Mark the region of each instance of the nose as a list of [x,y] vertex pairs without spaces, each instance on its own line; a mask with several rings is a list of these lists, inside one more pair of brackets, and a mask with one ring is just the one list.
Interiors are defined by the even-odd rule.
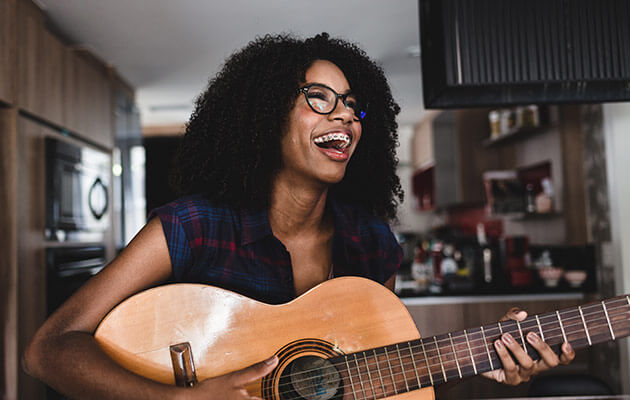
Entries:
[[335,108],[329,116],[332,120],[340,120],[346,123],[352,123],[355,117],[352,109],[345,106],[344,102],[340,99],[338,99],[337,103]]

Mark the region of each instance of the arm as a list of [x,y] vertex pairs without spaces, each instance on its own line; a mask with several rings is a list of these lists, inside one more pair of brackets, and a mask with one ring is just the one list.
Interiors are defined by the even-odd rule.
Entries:
[[38,331],[27,348],[23,357],[24,368],[30,374],[71,397],[96,399],[117,398],[152,399],[171,398],[192,398],[197,395],[202,395],[206,398],[246,398],[242,385],[268,373],[275,365],[276,361],[272,359],[235,373],[204,381],[194,389],[184,389],[154,382],[134,374],[119,366],[104,353],[93,338],[93,334],[103,317],[122,300],[140,291],[163,282],[171,276],[171,261],[160,220],[155,218],[149,222],[116,259],[82,287],[48,319]]

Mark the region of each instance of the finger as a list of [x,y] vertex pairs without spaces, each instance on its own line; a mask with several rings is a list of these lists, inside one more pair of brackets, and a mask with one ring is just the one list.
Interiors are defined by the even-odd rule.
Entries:
[[562,352],[560,356],[560,363],[564,365],[566,365],[570,363],[575,357],[575,353],[571,345],[567,342],[566,342],[561,346]]
[[504,382],[508,384],[515,385],[521,382],[518,375],[518,368],[516,364],[510,355],[507,349],[501,340],[496,340],[494,343],[496,351],[501,361],[503,367],[504,375]]
[[501,340],[509,350],[516,360],[519,366],[518,371],[520,377],[524,380],[528,380],[534,371],[534,362],[521,346],[509,333],[502,334]]
[[243,385],[254,381],[261,378],[271,372],[276,366],[278,362],[278,358],[274,354],[274,356],[268,359],[248,367],[242,370],[234,372],[232,375],[232,382],[237,386]]
[[522,321],[523,320],[527,317],[527,312],[517,307],[513,307],[498,321],[502,322],[512,320]]
[[537,373],[556,366],[561,362],[558,356],[545,342],[540,339],[540,337],[533,332],[529,332],[527,335],[527,341],[536,349],[539,354],[541,358],[542,362],[537,363]]

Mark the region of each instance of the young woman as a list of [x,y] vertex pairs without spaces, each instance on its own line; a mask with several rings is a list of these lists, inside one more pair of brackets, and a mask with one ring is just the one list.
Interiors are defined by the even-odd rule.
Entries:
[[[393,100],[383,72],[356,46],[323,34],[304,40],[286,36],[268,36],[258,39],[230,57],[197,102],[177,158],[173,182],[185,196],[152,212],[148,223],[121,254],[54,313],[39,330],[23,357],[26,371],[73,398],[169,398],[240,399],[249,398],[243,386],[269,373],[277,363],[275,357],[237,372],[203,381],[191,390],[158,384],[124,370],[103,353],[92,336],[101,319],[122,300],[140,291],[170,280],[216,285],[267,303],[284,303],[331,277],[350,275],[367,277],[393,289],[394,277],[401,261],[401,250],[387,224],[394,216],[403,192],[395,173],[396,117],[400,107]],[[506,370],[493,371],[490,377],[513,385],[528,379],[533,374],[574,357],[566,344],[559,359],[546,344],[533,337],[530,343],[541,353],[541,361],[534,362],[508,335],[496,345]],[[521,366],[516,366],[507,349],[511,351]]]

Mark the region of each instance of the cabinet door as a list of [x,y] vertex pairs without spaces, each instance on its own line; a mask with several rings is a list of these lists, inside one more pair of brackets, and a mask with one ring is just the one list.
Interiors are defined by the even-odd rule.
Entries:
[[16,51],[15,43],[16,39],[15,8],[16,5],[15,0],[1,0],[0,3],[0,101],[10,104],[14,102],[14,85],[16,80],[15,71],[15,49]]
[[445,111],[435,118],[433,122],[433,151],[435,163],[434,177],[435,187],[435,203],[437,207],[446,207],[461,202],[462,198],[460,180],[461,173],[459,159],[459,152],[457,138],[457,133],[455,127],[455,115],[453,111]]
[[60,126],[63,121],[63,76],[64,46],[59,39],[45,29],[41,11],[27,2],[21,2],[18,11],[19,28],[17,34],[19,69],[19,76],[17,96],[18,106],[22,109],[38,117]]
[[66,53],[65,76],[65,91],[67,100],[65,112],[65,125],[72,131],[90,141],[108,148],[113,148],[114,142],[112,115],[112,93],[109,75],[107,68],[95,60],[86,52],[78,50],[70,50]]

